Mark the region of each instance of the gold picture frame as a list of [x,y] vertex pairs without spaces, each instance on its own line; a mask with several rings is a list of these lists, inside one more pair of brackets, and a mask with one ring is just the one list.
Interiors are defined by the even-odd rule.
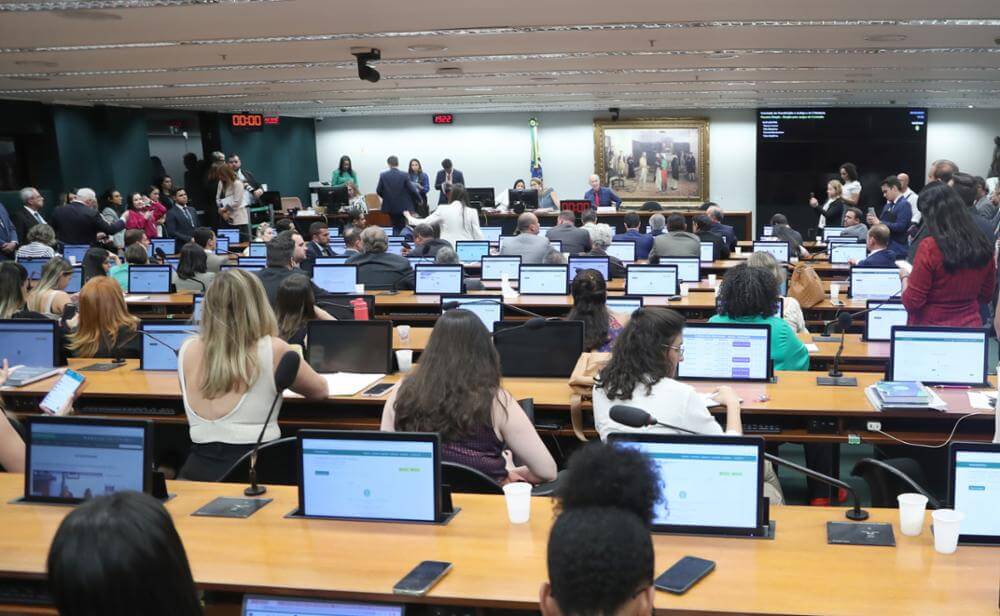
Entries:
[[709,120],[705,118],[644,118],[623,120],[594,120],[594,146],[595,174],[600,176],[602,185],[612,188],[623,201],[643,201],[701,203],[709,200]]

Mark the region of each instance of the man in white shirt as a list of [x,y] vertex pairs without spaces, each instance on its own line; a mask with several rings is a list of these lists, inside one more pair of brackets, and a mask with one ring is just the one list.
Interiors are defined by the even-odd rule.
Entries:
[[909,187],[910,177],[905,173],[899,173],[897,176],[902,188],[902,196],[910,203],[912,212],[911,224],[915,224],[919,222],[921,215],[917,206],[918,194]]

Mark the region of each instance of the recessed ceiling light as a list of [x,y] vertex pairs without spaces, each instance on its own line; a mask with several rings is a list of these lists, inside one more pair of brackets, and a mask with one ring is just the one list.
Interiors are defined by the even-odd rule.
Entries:
[[970,104],[968,106],[969,109],[973,109],[974,107],[974,105]]
[[739,54],[733,53],[731,52],[718,51],[714,52],[705,54],[705,57],[709,59],[720,60],[727,60],[739,58]]
[[436,74],[445,76],[450,75],[462,75],[462,68],[455,66],[443,66],[436,68]]
[[530,78],[533,81],[541,82],[545,82],[556,81],[557,77],[547,76],[535,76]]
[[495,89],[492,87],[466,87],[463,91],[472,92],[490,92]]
[[869,35],[864,37],[864,40],[871,42],[898,42],[906,40],[908,37],[902,34],[880,34],[878,35]]
[[447,50],[447,47],[439,45],[412,45],[408,47],[409,52],[420,53],[427,53],[442,52]]

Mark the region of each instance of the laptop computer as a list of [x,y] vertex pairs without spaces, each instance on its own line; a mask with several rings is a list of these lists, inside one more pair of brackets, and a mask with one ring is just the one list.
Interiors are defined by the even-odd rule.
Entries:
[[450,309],[460,308],[472,312],[481,320],[488,331],[493,332],[496,323],[502,320],[503,305],[502,297],[498,296],[493,297],[480,295],[460,295],[446,296],[441,296],[442,315],[447,304],[459,304]]
[[305,351],[306,358],[312,368],[320,373],[350,372],[368,374],[387,374],[392,372],[392,325],[390,321],[372,320],[365,321],[340,320],[336,321],[309,321],[307,325],[307,343]]
[[140,334],[141,338],[140,355],[140,370],[161,371],[176,371],[180,347],[186,339],[197,334],[190,324],[180,321],[147,321],[140,321],[139,330],[147,335]]
[[317,263],[312,269],[312,281],[320,288],[331,293],[354,293],[357,285],[357,265],[330,265]]
[[676,265],[650,265],[628,264],[626,268],[626,294],[644,296],[672,296],[678,293],[679,283]]
[[615,257],[627,264],[636,261],[637,248],[636,247],[636,242],[632,241],[614,241],[607,247],[606,252],[609,256]]
[[676,265],[678,277],[680,282],[689,282],[696,283],[700,281],[700,259],[695,257],[662,257],[659,261],[659,265]]
[[768,252],[780,263],[789,263],[789,244],[786,242],[765,242],[755,241],[753,244],[753,252]]
[[866,304],[865,325],[862,335],[862,340],[876,342],[888,342],[891,338],[891,328],[897,325],[906,326],[908,318],[908,314],[901,300],[868,300]]
[[831,243],[829,250],[830,263],[835,264],[846,264],[852,261],[859,262],[863,260],[867,257],[867,247],[865,244],[836,242],[838,243]]
[[584,325],[582,321],[571,321],[553,320],[539,322],[537,327],[518,321],[502,321],[496,325],[493,339],[495,347],[500,357],[501,371],[504,377],[544,377],[565,378],[570,376],[584,348]]
[[980,328],[901,326],[897,325],[890,328],[890,355],[886,380],[895,381],[918,381],[926,385],[946,385],[976,387],[991,387],[987,380],[988,344],[987,330]]
[[635,310],[642,308],[644,304],[644,300],[643,296],[611,296],[609,295],[606,300],[606,306],[609,311],[630,316]]
[[481,267],[480,280],[501,280],[504,273],[506,273],[510,281],[518,281],[520,276],[521,256],[483,256],[480,262]]
[[170,293],[171,287],[171,269],[169,265],[139,265],[131,264],[128,268],[128,292],[132,294],[138,293],[142,294],[147,293]]
[[246,594],[243,600],[242,616],[404,616],[404,605],[397,605],[336,601],[311,598],[300,598],[277,596],[254,595]]
[[848,297],[855,298],[878,299],[886,299],[900,295],[902,291],[901,281],[899,275],[899,269],[895,267],[866,267],[852,266],[850,270],[850,284],[848,290]]
[[571,285],[579,271],[589,269],[597,270],[606,281],[610,280],[609,270],[610,259],[606,256],[597,257],[585,256],[570,256],[568,260],[568,279]]
[[952,442],[949,451],[949,501],[954,509],[966,515],[961,524],[959,539],[960,544],[1000,545],[1000,490],[1000,443],[968,443]]
[[460,240],[455,242],[455,252],[460,263],[479,263],[481,258],[489,255],[490,247],[489,241],[470,241]]
[[568,265],[546,265],[524,264],[520,266],[518,291],[523,295],[566,295],[568,291]]
[[58,333],[59,323],[55,321],[42,320],[6,319],[0,321],[0,359],[6,359],[11,369],[5,385],[16,387],[47,378],[60,372],[59,337]]
[[773,375],[773,365],[770,359],[770,348],[771,328],[765,324],[692,324],[687,325],[684,330],[684,361],[678,365],[678,380],[689,380],[763,381],[769,381]]
[[463,270],[462,265],[417,265],[415,269],[415,294],[422,295],[462,294]]

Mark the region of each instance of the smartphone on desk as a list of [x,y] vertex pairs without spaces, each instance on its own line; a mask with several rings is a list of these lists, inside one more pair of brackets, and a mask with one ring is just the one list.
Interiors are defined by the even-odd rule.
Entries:
[[73,370],[67,369],[43,399],[39,406],[44,412],[55,415],[63,415],[68,414],[73,402],[85,379],[83,375]]
[[667,591],[676,594],[683,594],[704,577],[715,569],[715,562],[691,556],[685,556],[654,580],[654,586],[658,589]]
[[399,594],[417,596],[423,596],[442,578],[452,569],[452,563],[439,561],[423,561],[415,567],[393,587],[393,594]]
[[362,396],[369,397],[379,397],[383,395],[395,385],[395,383],[379,383],[362,392]]

